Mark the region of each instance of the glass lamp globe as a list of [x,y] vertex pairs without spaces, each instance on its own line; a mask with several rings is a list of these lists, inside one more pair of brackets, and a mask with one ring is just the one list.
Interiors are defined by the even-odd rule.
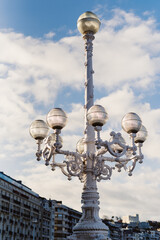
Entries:
[[98,126],[102,126],[107,122],[108,118],[108,114],[106,112],[105,108],[100,105],[95,105],[91,107],[88,111],[87,115],[87,119],[90,125],[94,126],[94,127]]
[[40,120],[37,120],[33,121],[31,125],[29,130],[30,134],[34,139],[38,140],[42,140],[47,137],[49,129],[49,128],[45,122],[46,121]]
[[[124,150],[123,149],[119,144],[112,144],[111,147],[114,152],[116,152],[120,153]],[[118,139],[121,144],[125,145],[126,143],[124,139],[120,134]],[[110,140],[111,143],[113,141],[113,137],[111,137]]]
[[140,129],[137,133],[135,139],[134,138],[135,143],[142,143],[146,140],[148,133],[145,127],[142,125]]
[[84,152],[84,146],[85,142],[84,144],[84,138],[81,138],[77,143],[76,147],[76,151],[81,154],[85,153]]
[[101,23],[100,22],[100,21],[96,15],[96,14],[93,13],[89,11],[88,11],[86,12],[81,15],[80,16],[77,21],[77,25],[78,29],[81,34],[84,34],[88,32],[93,32],[94,35],[99,29]]
[[142,123],[141,119],[140,118],[136,113],[131,112],[129,113],[128,113],[123,117],[122,122],[122,126],[123,130],[127,132],[128,133],[136,133],[140,130]]
[[63,129],[61,128],[65,127],[67,120],[67,116],[65,112],[60,108],[53,108],[55,109],[51,109],[47,116],[47,123],[49,126],[50,127],[53,129]]

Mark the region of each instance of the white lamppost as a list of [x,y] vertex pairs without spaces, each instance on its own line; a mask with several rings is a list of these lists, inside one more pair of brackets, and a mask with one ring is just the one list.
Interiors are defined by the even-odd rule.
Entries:
[[[44,159],[46,165],[50,165],[53,171],[57,166],[70,181],[72,176],[77,176],[84,185],[82,195],[82,216],[79,222],[73,229],[73,235],[67,239],[80,240],[104,240],[108,239],[108,227],[104,224],[102,222],[99,216],[99,194],[97,190],[97,181],[111,179],[112,171],[117,169],[119,173],[123,167],[128,173],[131,176],[137,162],[142,163],[143,156],[141,152],[141,148],[147,136],[146,128],[143,126],[140,117],[135,113],[131,112],[125,115],[122,120],[122,128],[130,135],[131,141],[131,146],[128,146],[120,133],[111,132],[111,139],[103,141],[100,136],[100,134],[102,127],[107,121],[108,115],[103,107],[99,105],[94,105],[93,92],[93,79],[92,58],[92,54],[94,35],[99,29],[100,25],[100,21],[94,13],[90,12],[86,12],[80,16],[77,22],[78,29],[83,36],[85,43],[85,104],[84,106],[85,122],[84,136],[77,144],[75,153],[73,152],[62,150],[62,139],[60,136],[61,131],[66,124],[67,120],[66,112],[59,108],[55,108],[50,111],[47,116],[47,123],[42,120],[35,120],[30,127],[30,135],[37,141],[38,149],[36,154],[38,162],[42,158]],[[56,162],[55,157],[56,153],[65,155],[66,159],[63,163]],[[54,130],[52,134],[48,135],[49,127]],[[43,149],[40,148],[43,141],[45,143]]]

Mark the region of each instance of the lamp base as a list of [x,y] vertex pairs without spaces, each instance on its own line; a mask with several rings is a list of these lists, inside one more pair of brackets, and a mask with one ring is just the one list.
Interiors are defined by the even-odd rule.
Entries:
[[101,232],[96,232],[98,233],[94,232],[94,234],[92,231],[88,231],[86,232],[79,232],[75,233],[72,235],[68,237],[67,236],[67,240],[111,240],[108,236],[108,231],[107,233]]
[[73,229],[73,235],[70,236],[66,239],[71,240],[110,240],[109,236],[108,238],[109,232],[108,234],[109,230],[108,227],[101,221],[96,221],[90,220],[92,221],[87,221],[79,222]]

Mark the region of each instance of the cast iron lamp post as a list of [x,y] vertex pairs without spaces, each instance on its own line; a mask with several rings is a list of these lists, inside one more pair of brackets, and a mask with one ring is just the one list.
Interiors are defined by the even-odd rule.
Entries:
[[[44,159],[46,165],[50,165],[53,171],[57,166],[70,181],[72,176],[77,176],[84,185],[82,195],[82,216],[79,222],[73,229],[73,235],[67,239],[80,240],[97,240],[95,239],[104,240],[108,239],[108,227],[103,223],[99,217],[99,194],[97,190],[97,181],[111,179],[112,171],[117,169],[119,173],[123,167],[128,173],[131,176],[137,162],[142,163],[143,157],[141,150],[143,143],[146,140],[147,134],[146,128],[142,124],[140,117],[135,113],[131,112],[125,115],[122,120],[122,128],[130,135],[131,141],[131,146],[127,145],[120,133],[111,132],[111,139],[103,141],[100,135],[103,126],[107,121],[108,115],[103,107],[99,105],[94,105],[93,92],[92,45],[93,47],[94,34],[99,30],[100,22],[97,16],[91,12],[86,12],[80,16],[77,22],[78,29],[83,36],[85,43],[85,107],[84,105],[85,123],[84,136],[77,144],[75,153],[73,152],[62,150],[62,139],[60,136],[61,131],[66,124],[67,120],[66,112],[59,108],[54,108],[48,113],[46,123],[42,120],[35,120],[30,127],[30,135],[37,141],[38,149],[36,154],[38,162],[42,158]],[[63,163],[56,162],[55,157],[58,153],[65,155],[66,159]],[[54,130],[52,134],[48,135],[49,127]],[[44,142],[44,147],[41,149],[42,142]]]

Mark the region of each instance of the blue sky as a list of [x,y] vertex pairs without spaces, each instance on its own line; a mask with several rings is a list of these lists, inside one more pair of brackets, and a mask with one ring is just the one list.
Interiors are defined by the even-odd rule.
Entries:
[[24,1],[16,0],[13,1],[9,0],[1,0],[0,3],[1,4],[0,13],[1,16],[0,23],[1,28],[13,28],[17,32],[19,32],[36,37],[43,37],[44,34],[52,31],[57,33],[56,39],[62,37],[71,29],[76,29],[76,23],[75,19],[82,13],[88,10],[98,10],[100,7],[100,12],[103,8],[107,11],[107,15],[105,12],[105,17],[110,18],[112,9],[117,8],[121,8],[127,11],[132,11],[136,14],[142,16],[144,12],[148,11],[154,14],[154,16],[158,19],[160,15],[160,2],[157,0],[148,0],[144,1],[134,0],[90,0],[78,2],[73,0],[64,1],[64,0],[54,1],[56,0],[33,0],[22,0]]
[[67,205],[80,210],[80,201],[82,185],[76,178],[69,182],[57,169],[53,174],[49,167],[45,167],[43,162],[36,162],[35,157],[36,145],[29,135],[29,126],[33,120],[41,118],[45,120],[47,114],[52,107],[62,107],[68,114],[68,124],[64,129],[62,135],[65,149],[75,150],[75,144],[83,135],[84,75],[84,43],[76,25],[78,17],[84,12],[90,10],[98,15],[102,23],[100,31],[95,35],[93,56],[95,95],[95,102],[104,106],[109,114],[109,120],[103,130],[102,139],[109,139],[109,133],[112,129],[116,131],[121,131],[121,120],[124,114],[131,111],[137,112],[141,117],[144,124],[148,128],[149,135],[143,149],[145,160],[142,165],[138,165],[132,177],[128,177],[124,171],[120,174],[114,172],[111,181],[99,183],[101,216],[106,215],[111,216],[115,215],[120,216],[139,213],[142,220],[152,219],[160,221],[157,209],[160,196],[160,166],[159,151],[160,133],[159,129],[160,121],[160,83],[159,79],[160,73],[160,2],[156,0],[148,1],[128,0],[106,1],[108,0],[94,1],[49,0],[45,1],[16,0],[12,1],[6,0],[0,0],[0,103],[0,121],[1,125],[0,144],[0,165],[2,171],[14,178],[21,179],[24,183],[42,196],[63,201]]

